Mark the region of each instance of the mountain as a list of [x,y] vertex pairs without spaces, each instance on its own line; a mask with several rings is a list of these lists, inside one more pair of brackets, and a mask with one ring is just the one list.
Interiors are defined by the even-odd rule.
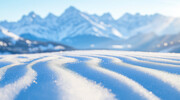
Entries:
[[0,22],[0,25],[18,36],[28,40],[34,41],[49,42],[62,43],[73,47],[79,49],[114,49],[133,50],[154,51],[160,50],[156,48],[156,50],[153,47],[157,45],[163,41],[163,44],[170,41],[164,41],[163,36],[167,36],[172,38],[172,41],[180,32],[180,18],[176,18],[165,16],[160,14],[146,15],[142,15],[138,13],[133,15],[133,14],[126,13],[118,19],[114,19],[110,13],[106,13],[100,16],[93,14],[93,15],[83,12],[72,6],[64,11],[59,17],[51,13],[46,16],[45,18],[41,18],[39,15],[34,12],[30,12],[28,15],[24,15],[19,21],[15,22],[8,22],[6,21]]
[[99,44],[97,43],[116,39],[121,39],[122,36],[120,32],[115,28],[111,26],[106,24],[102,21],[101,21],[99,17],[87,14],[87,13],[80,12],[80,11],[73,7],[69,7],[59,18],[58,21],[60,32],[60,38],[57,40],[61,40],[63,44],[64,43],[69,44],[73,46],[75,46],[79,48],[90,48],[92,44]]
[[[101,18],[102,17],[96,17],[80,11],[77,9],[73,7],[68,7],[62,15],[58,17],[52,14],[50,14],[45,18],[43,19],[39,16],[33,12],[29,13],[29,14],[22,17],[18,22],[12,23],[6,23],[6,25],[3,23],[0,24],[5,27],[14,33],[27,39],[35,40],[36,39],[44,40],[62,43],[65,43],[72,46],[76,46],[74,45],[83,42],[87,42],[85,41],[79,40],[81,41],[76,41],[78,37],[85,37],[89,39],[88,40],[88,41],[92,41],[95,39],[93,38],[98,38],[104,41],[115,39],[121,39],[123,35],[119,32],[117,28],[110,26],[112,25],[105,24]],[[91,46],[90,45],[94,42],[87,44],[83,45],[87,48]],[[109,16],[104,15],[104,20]],[[109,19],[113,19],[112,17]],[[71,41],[71,40],[75,40],[75,41]],[[87,37],[92,37],[90,38]]]
[[134,15],[127,13],[120,18],[117,21],[120,27],[121,26],[124,30],[124,32],[122,31],[123,34],[125,31],[125,33],[127,37],[131,37],[139,33],[157,33],[155,34],[162,36],[160,35],[171,34],[176,34],[180,32],[179,26],[180,28],[180,22],[179,18],[176,18],[164,16],[159,14],[149,15],[141,15],[138,13]]

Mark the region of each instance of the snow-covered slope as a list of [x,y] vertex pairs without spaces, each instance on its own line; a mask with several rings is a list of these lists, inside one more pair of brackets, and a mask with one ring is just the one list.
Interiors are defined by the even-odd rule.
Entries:
[[38,54],[8,55],[0,56],[0,96],[2,100],[179,100],[180,98],[180,55],[178,54],[163,53],[137,52],[111,51],[96,51],[74,51]]
[[6,29],[0,26],[0,38],[10,38],[15,41],[20,40],[18,39],[23,39],[21,38],[17,35],[11,32],[10,32]]
[[168,34],[176,34],[180,32],[179,25],[180,27],[180,23],[179,18],[176,18],[164,16],[159,14],[149,15],[141,15],[138,13],[134,15],[132,15],[128,13],[126,13],[126,14],[117,20],[120,26],[123,27],[124,31],[122,29],[122,33],[126,33],[127,36],[130,37],[140,33],[145,33],[143,34],[150,33],[154,33],[160,36]]
[[[134,34],[137,33],[156,33],[156,34],[161,36],[167,34],[176,34],[180,32],[180,30],[174,30],[172,29],[171,31],[167,31],[169,27],[170,29],[170,27],[172,28],[171,24],[172,25],[175,23],[173,23],[175,19],[175,18],[168,17],[162,16],[158,15],[160,16],[157,16],[154,20],[153,18],[152,22],[144,26],[138,28],[132,31]],[[177,26],[173,26],[175,27],[179,27],[179,25]]]
[[2,27],[0,27],[0,54],[9,53],[31,53],[44,52],[61,51],[70,50],[74,49],[70,47],[59,43],[50,42],[46,41],[42,42],[38,41],[25,39],[21,37],[20,37],[17,35]]

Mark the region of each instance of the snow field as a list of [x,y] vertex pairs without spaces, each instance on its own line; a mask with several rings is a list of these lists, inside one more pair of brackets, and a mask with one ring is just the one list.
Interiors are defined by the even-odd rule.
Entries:
[[[38,93],[40,88],[34,86],[38,85],[40,80],[37,79],[39,74],[36,68],[46,68],[51,71],[49,75],[54,84],[48,84],[49,80],[45,80],[42,85],[54,85],[57,89],[57,94],[52,94],[47,96],[52,97],[57,96],[59,100],[121,100],[125,99],[150,100],[161,100],[180,99],[180,64],[179,62],[180,58],[180,54],[161,53],[135,52],[116,51],[100,50],[93,50],[89,51],[71,51],[50,53],[34,54],[12,55],[4,55],[0,56],[0,61],[4,66],[0,66],[0,98],[3,100],[19,100],[18,97],[22,95],[22,91],[28,91],[24,92],[27,96],[22,97],[25,99],[32,99],[34,94]],[[25,74],[18,78],[12,81],[7,76],[9,70],[13,70],[15,71],[14,67],[22,65],[26,69]],[[2,81],[7,81],[3,79],[9,79],[7,83],[3,83],[6,85],[2,85]],[[38,98],[44,97],[43,91],[42,94],[38,95]],[[33,88],[35,92],[30,91],[29,88]],[[40,64],[45,61],[46,66]],[[50,74],[56,75],[54,77],[50,76]],[[40,76],[43,77],[43,75]]]

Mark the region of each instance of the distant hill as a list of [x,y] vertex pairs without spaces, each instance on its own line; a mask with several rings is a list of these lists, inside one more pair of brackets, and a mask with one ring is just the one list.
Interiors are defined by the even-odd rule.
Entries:
[[46,52],[59,51],[72,50],[73,48],[63,45],[59,43],[44,41],[45,42],[41,41],[35,41],[34,39],[34,41],[22,38],[23,37],[20,37],[13,33],[8,31],[8,30],[2,27],[0,27],[0,53],[2,54],[13,53],[11,54],[22,53],[35,53]]

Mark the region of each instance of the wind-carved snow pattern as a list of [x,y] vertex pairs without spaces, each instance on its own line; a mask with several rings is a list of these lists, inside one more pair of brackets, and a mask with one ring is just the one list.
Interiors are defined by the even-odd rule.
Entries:
[[[100,50],[93,50],[89,51],[72,51],[49,53],[34,54],[8,55],[4,55],[0,56],[0,100],[20,100],[19,98],[23,96],[23,99],[33,99],[33,96],[38,96],[38,99],[44,99],[45,92],[40,93],[40,95],[33,95],[39,92],[39,89],[46,88],[42,86],[38,88],[38,86],[43,85],[52,85],[57,88],[49,97],[57,97],[57,100],[123,100],[132,100],[130,99],[139,100],[169,100],[180,99],[180,62],[180,54],[161,53],[135,52],[116,51]],[[48,76],[53,79],[48,79],[44,81],[43,80],[44,84],[40,84],[43,79],[38,78],[45,78],[39,70],[47,69],[48,73],[44,72]],[[13,74],[10,72],[17,71],[18,65],[25,69],[24,75],[19,72],[17,73],[18,78]],[[12,79],[7,76],[12,74],[13,75]],[[51,80],[53,84],[49,84]],[[46,89],[50,92],[47,93],[53,92]]]

